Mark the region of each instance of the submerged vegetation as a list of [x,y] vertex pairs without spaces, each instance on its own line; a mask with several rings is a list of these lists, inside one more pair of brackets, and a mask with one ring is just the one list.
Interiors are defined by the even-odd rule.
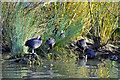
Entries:
[[[2,4],[2,33],[3,37],[2,44],[8,45],[8,46],[11,50],[11,54],[14,55],[18,55],[23,56],[28,50],[27,46],[26,48],[25,46],[25,42],[31,38],[35,38],[41,35],[42,35],[42,40],[43,40],[42,44],[36,51],[36,53],[42,57],[46,57],[52,59],[59,59],[57,60],[65,59],[74,58],[77,56],[69,49],[68,44],[69,42],[78,40],[87,36],[89,38],[93,40],[94,37],[101,37],[101,44],[102,46],[106,45],[109,41],[115,40],[116,41],[120,40],[119,35],[120,37],[118,22],[119,14],[118,10],[119,4],[118,2],[106,2],[108,3],[100,2],[83,2],[85,3],[79,2],[45,2],[47,3],[41,2],[32,2],[28,3],[18,2],[13,3],[9,2],[5,2],[3,3]],[[55,39],[56,43],[53,49],[53,52],[47,53],[47,46],[46,48],[45,41],[50,37],[51,37]],[[60,34],[62,29],[65,35],[65,37],[64,38],[60,38]]]

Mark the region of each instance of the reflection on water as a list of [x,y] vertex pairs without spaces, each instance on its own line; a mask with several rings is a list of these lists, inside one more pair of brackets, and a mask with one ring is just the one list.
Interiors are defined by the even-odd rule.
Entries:
[[76,62],[74,61],[69,62],[55,61],[44,60],[43,65],[39,66],[30,66],[17,63],[11,61],[7,61],[3,63],[2,64],[2,74],[3,78],[120,78],[120,64],[116,63],[118,62],[107,60],[103,62],[99,62],[101,61],[94,59],[96,60],[87,60],[87,62],[84,60],[80,60]]

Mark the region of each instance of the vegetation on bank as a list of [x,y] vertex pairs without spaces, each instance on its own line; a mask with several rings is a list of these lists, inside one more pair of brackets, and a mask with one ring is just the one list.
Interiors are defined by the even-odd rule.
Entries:
[[[119,36],[120,36],[118,23],[119,11],[118,13],[119,3],[117,2],[83,2],[85,3],[79,2],[52,2],[48,2],[44,3],[40,2],[32,2],[28,3],[22,2],[18,3],[18,2],[13,3],[9,2],[6,2],[2,3],[2,33],[3,37],[2,44],[8,45],[8,46],[11,50],[11,54],[14,55],[18,55],[22,56],[24,54],[29,50],[26,46],[25,48],[25,42],[30,39],[33,38],[37,37],[40,35],[42,35],[43,42],[39,49],[35,50],[38,52],[35,52],[41,56],[47,56],[48,58],[63,59],[67,59],[75,57],[75,56],[68,47],[68,42],[73,41],[75,41],[81,38],[81,37],[85,38],[86,36],[91,39],[93,40],[94,37],[101,37],[101,45],[105,45],[111,40],[119,40]],[[45,41],[50,37],[55,38],[56,42],[56,43],[54,47],[54,52],[52,53],[48,53],[47,55],[47,48],[45,44]],[[64,33],[65,34],[65,38],[59,38],[61,29]],[[57,34],[55,35],[53,31],[56,27],[57,29]]]

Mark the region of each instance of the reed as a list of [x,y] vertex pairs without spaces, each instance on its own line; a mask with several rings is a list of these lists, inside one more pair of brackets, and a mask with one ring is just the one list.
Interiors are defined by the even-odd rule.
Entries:
[[30,11],[30,9],[26,11],[25,7],[27,6],[23,3],[2,3],[2,17],[3,23],[2,21],[3,34],[6,38],[5,40],[10,48],[11,48],[11,54],[14,55],[23,55],[26,49],[27,51],[27,49],[24,45],[26,41],[27,40],[31,38],[36,37],[41,34],[36,34],[36,35],[34,34],[40,32],[39,28],[38,30],[38,26],[40,22],[41,17],[40,19],[34,17],[36,17],[36,10],[31,10],[31,12],[26,14],[26,12]]
[[[73,56],[73,53],[71,53],[66,49],[68,41],[75,40],[75,36],[79,38],[81,36],[85,37],[89,33],[92,37],[96,36],[100,36],[102,39],[102,44],[105,44],[111,37],[111,36],[117,28],[119,26],[115,26],[118,24],[118,3],[112,3],[106,2],[108,3],[97,2],[91,3],[87,2],[81,3],[83,2],[48,2],[44,3],[40,2],[25,3],[19,3],[17,2],[13,3],[5,2],[7,3],[2,3],[2,20],[3,36],[5,36],[3,42],[8,44],[8,45],[11,49],[11,54],[18,54],[22,55],[28,50],[24,45],[27,40],[38,36],[41,35],[43,36],[43,42],[37,53],[41,55],[52,55],[51,54],[46,54],[47,50],[47,48],[45,44],[45,41],[50,37],[54,38],[56,41],[56,43],[54,47],[55,53],[53,53],[61,58],[71,56]],[[64,33],[66,37],[61,39],[59,38],[61,29]],[[55,28],[56,26],[58,30],[56,35],[53,34],[55,33],[52,33]]]
[[[49,13],[45,16],[49,16],[49,20],[47,22],[47,27],[44,28],[46,28],[43,34],[44,36],[43,43],[40,49],[42,49],[41,51],[46,54],[47,49],[45,43],[46,40],[50,37],[54,38],[56,42],[55,46],[54,47],[54,52],[52,56],[57,55],[55,56],[59,56],[59,58],[63,58],[63,56],[66,57],[74,54],[72,53],[68,53],[68,51],[66,49],[67,43],[72,40],[74,40],[74,37],[79,36],[81,35],[83,28],[84,25],[86,21],[84,19],[87,15],[88,14],[85,9],[85,5],[88,5],[85,3],[78,3],[80,2],[74,3],[76,2],[72,3],[71,2],[69,3],[66,2],[62,3],[59,2],[55,3],[49,3],[48,6],[44,7],[45,10],[48,10],[46,11],[45,12]],[[65,35],[65,38],[61,38],[60,40],[59,36],[60,38],[60,31],[63,30]],[[55,33],[52,33],[56,26],[57,25],[58,30],[56,35],[53,34]]]
[[110,40],[112,35],[117,28],[118,26],[118,16],[119,18],[118,11],[118,7],[119,3],[115,2],[109,3],[111,2],[107,2],[105,3],[101,2],[95,3],[97,2],[92,2],[87,4],[89,4],[90,14],[88,15],[92,17],[89,18],[90,22],[86,22],[91,25],[88,26],[91,26],[91,30],[88,30],[92,37],[97,36],[101,37],[101,41],[102,45],[103,45],[107,44],[109,40]]

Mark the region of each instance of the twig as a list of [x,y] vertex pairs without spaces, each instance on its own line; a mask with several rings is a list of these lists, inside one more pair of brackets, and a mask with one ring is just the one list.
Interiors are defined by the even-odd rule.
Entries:
[[25,7],[24,9],[27,9],[29,7],[31,7],[29,6],[33,3],[31,1],[30,4]]
[[120,36],[117,35],[118,38],[120,38]]
[[120,15],[116,16],[117,15],[113,14],[113,12],[108,9],[106,5],[106,3],[104,4],[107,10],[116,17],[116,18],[120,16]]
[[32,7],[34,8],[29,9],[25,14],[26,15],[32,10],[34,9],[42,3],[42,2],[37,3],[39,4],[34,4],[36,5]]

